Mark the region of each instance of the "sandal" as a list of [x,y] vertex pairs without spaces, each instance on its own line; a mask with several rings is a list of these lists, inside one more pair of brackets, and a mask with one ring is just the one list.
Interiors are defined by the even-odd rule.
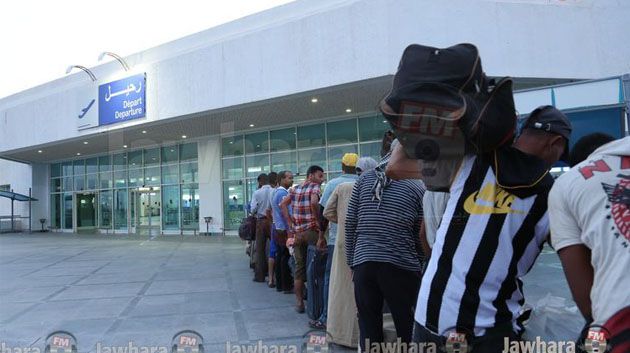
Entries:
[[317,329],[326,329],[326,325],[318,320],[313,320],[309,322],[309,326],[312,328]]

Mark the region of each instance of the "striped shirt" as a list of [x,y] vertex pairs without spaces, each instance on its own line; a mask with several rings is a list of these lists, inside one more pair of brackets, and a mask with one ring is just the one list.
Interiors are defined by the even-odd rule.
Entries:
[[[482,336],[488,328],[508,326],[517,331],[516,319],[524,300],[520,277],[525,275],[533,265],[549,233],[549,224],[547,212],[547,196],[553,180],[548,174],[534,188],[510,188],[510,193],[498,185],[492,166],[494,158],[468,156],[464,160],[450,190],[450,197],[436,239],[428,266],[422,280],[416,308],[415,320],[432,332],[442,335],[455,328]],[[547,171],[541,160],[511,148],[504,155],[505,161],[511,160],[498,168],[502,181],[522,175],[528,170]],[[540,174],[527,180],[537,180]],[[509,171],[514,166],[522,169]],[[535,190],[523,193],[524,189]]]
[[320,193],[320,185],[312,182],[305,181],[304,183],[293,188],[290,193],[292,210],[291,215],[293,223],[293,231],[297,233],[303,232],[309,230],[319,230],[319,226],[316,219],[315,215],[313,215],[311,207],[311,196],[314,194],[319,197]]
[[419,248],[419,229],[423,214],[422,209],[422,200],[425,188],[420,180],[407,180],[393,181],[384,189],[380,203],[373,197],[372,188],[377,180],[376,171],[372,170],[363,174],[355,184],[349,202],[345,224],[346,238],[346,254],[348,266],[353,267],[369,261],[390,263],[402,269],[412,271],[420,271],[421,267]]

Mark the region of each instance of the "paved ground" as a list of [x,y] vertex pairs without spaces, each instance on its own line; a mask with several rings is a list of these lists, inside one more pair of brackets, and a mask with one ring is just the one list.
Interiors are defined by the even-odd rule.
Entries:
[[[226,341],[242,344],[256,344],[259,339],[268,344],[301,344],[303,334],[309,330],[306,316],[293,311],[294,297],[268,288],[263,284],[253,282],[242,242],[236,237],[208,237],[155,239],[67,234],[44,234],[34,235],[0,234],[0,340],[8,347],[43,347],[46,335],[61,328],[77,336],[79,352],[95,352],[98,341],[103,346],[127,346],[131,340],[135,346],[170,346],[172,335],[183,329],[192,329],[204,335],[206,351],[226,353]],[[537,266],[525,280],[529,303],[536,303],[548,293],[556,297],[570,298],[556,255],[548,250],[542,254]]]

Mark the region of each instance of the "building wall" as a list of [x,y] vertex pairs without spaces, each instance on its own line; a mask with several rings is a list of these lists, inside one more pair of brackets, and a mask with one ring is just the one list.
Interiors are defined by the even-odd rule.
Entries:
[[[147,119],[126,123],[133,125],[283,96],[394,73],[402,51],[410,42],[446,46],[461,42],[475,43],[479,47],[487,74],[521,77],[565,78],[593,78],[619,74],[629,71],[630,46],[625,45],[629,36],[625,22],[630,16],[630,2],[623,0],[456,0],[446,2],[433,0],[332,0],[313,2],[303,0],[242,19],[127,57],[135,72],[147,72]],[[99,82],[89,84],[83,72],[78,73],[0,100],[0,152],[67,139],[123,127],[127,124],[79,131],[75,127],[76,116],[86,104],[83,98],[86,91],[96,91],[98,85],[132,73],[122,72],[118,63],[113,62],[93,68]]]
[[[0,185],[10,184],[12,190],[17,193],[28,195],[31,185],[32,177],[31,166],[26,164],[0,159]],[[28,202],[20,202],[16,201],[14,204],[14,212],[16,216],[28,217]],[[11,200],[7,198],[0,198],[0,216],[11,216]],[[22,229],[28,229],[28,220],[22,220]],[[39,202],[33,202],[32,205],[34,206]]]
[[206,224],[203,218],[209,216],[214,218],[209,228],[211,232],[222,232],[223,228],[223,220],[221,176],[221,143],[219,137],[210,137],[198,142],[199,184],[200,207],[199,224],[199,232],[206,232]]

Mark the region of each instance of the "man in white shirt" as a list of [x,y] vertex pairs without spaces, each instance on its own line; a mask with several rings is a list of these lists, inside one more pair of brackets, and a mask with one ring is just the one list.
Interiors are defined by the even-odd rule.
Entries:
[[[597,325],[606,325],[615,314],[626,308],[626,316],[630,302],[630,276],[627,272],[630,268],[630,137],[626,137],[601,146],[585,160],[558,178],[549,195],[549,212],[552,244],[558,253],[575,301],[586,320]],[[630,329],[630,319],[626,318],[625,329]]]
[[265,282],[265,275],[268,265],[266,253],[266,243],[268,238],[270,238],[271,226],[270,220],[267,214],[267,210],[271,208],[271,196],[273,189],[269,184],[269,179],[267,174],[260,174],[257,178],[260,188],[253,193],[250,205],[252,214],[255,214],[257,219],[256,225],[255,254],[255,277],[252,279],[256,282]]

